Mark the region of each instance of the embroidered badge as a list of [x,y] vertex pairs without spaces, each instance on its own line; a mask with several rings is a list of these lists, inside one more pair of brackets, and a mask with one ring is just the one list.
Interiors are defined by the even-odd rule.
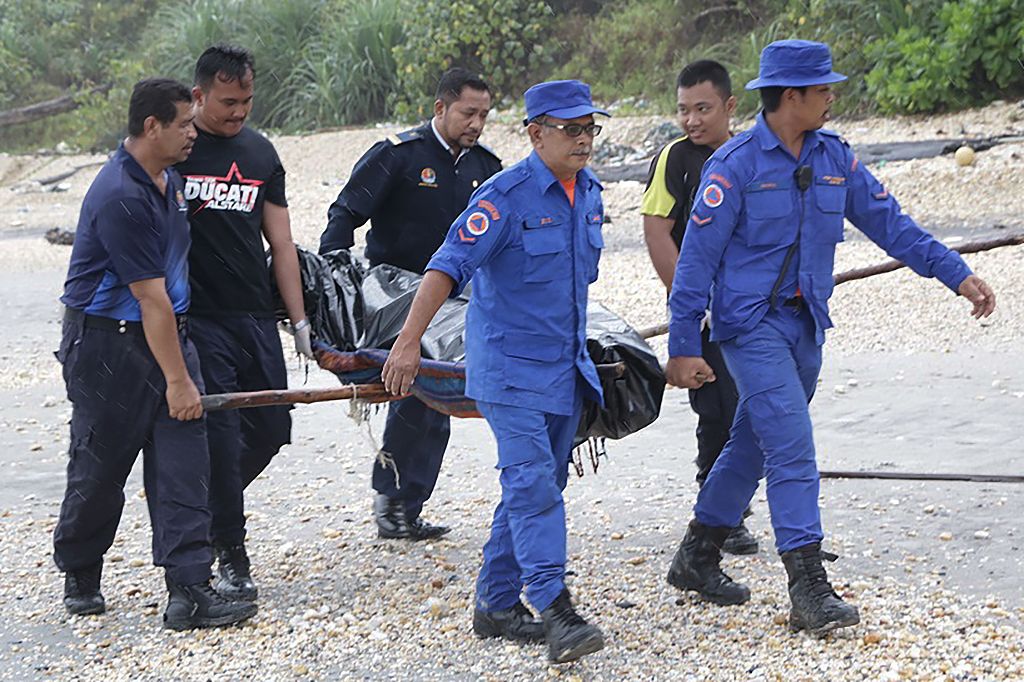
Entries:
[[187,211],[187,203],[181,190],[177,190],[175,196],[179,211]]
[[712,216],[702,217],[695,213],[691,216],[691,220],[699,227],[703,227],[712,221]]
[[879,200],[884,200],[888,198],[889,194],[886,188],[883,185],[880,189],[881,191],[873,193],[874,199]]
[[436,173],[433,168],[427,167],[421,170],[420,177],[420,185],[423,186],[436,187]]
[[846,178],[842,176],[835,176],[825,175],[820,179],[824,182],[831,185],[845,185]]
[[710,184],[705,189],[702,196],[704,204],[711,208],[716,208],[721,205],[724,200],[724,194],[722,188],[716,184]]
[[485,213],[477,211],[473,213],[467,218],[466,227],[470,234],[479,237],[486,233],[489,227],[489,218]]
[[496,206],[492,203],[485,199],[478,200],[477,206],[487,211],[489,214],[492,220],[500,220],[501,216]]

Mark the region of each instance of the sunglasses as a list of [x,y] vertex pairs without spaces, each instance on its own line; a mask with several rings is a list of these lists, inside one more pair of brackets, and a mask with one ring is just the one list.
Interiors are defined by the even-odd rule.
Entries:
[[595,137],[599,135],[602,129],[601,125],[593,123],[584,125],[576,123],[562,124],[554,124],[546,122],[540,122],[543,126],[557,129],[561,131],[571,138],[576,138],[585,133],[591,137]]

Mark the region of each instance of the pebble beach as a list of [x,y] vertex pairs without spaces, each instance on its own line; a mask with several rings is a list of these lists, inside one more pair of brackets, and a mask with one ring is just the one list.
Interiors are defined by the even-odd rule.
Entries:
[[[369,467],[384,415],[359,425],[348,418],[347,402],[296,407],[293,441],[249,490],[249,549],[260,590],[260,613],[242,627],[175,634],[159,628],[166,600],[161,572],[153,567],[140,464],[128,482],[124,518],[104,570],[105,616],[68,617],[60,603],[62,579],[52,563],[50,541],[61,499],[70,411],[53,354],[59,335],[59,295],[71,247],[48,244],[41,235],[50,228],[74,229],[80,202],[99,166],[87,168],[52,186],[35,181],[104,157],[73,154],[0,155],[0,286],[9,315],[0,336],[0,458],[7,479],[0,500],[0,680],[811,680],[1024,681],[1023,485],[823,481],[821,494],[828,549],[842,556],[829,570],[838,593],[860,607],[862,624],[821,640],[788,632],[785,572],[774,551],[763,489],[757,493],[751,527],[762,544],[757,556],[727,558],[725,571],[750,585],[754,599],[742,607],[716,607],[669,587],[664,578],[695,497],[693,419],[683,391],[668,390],[660,420],[638,434],[611,444],[598,472],[571,478],[567,492],[570,586],[582,613],[605,631],[607,649],[570,666],[549,666],[543,647],[477,640],[470,630],[475,575],[498,491],[492,437],[482,420],[453,420],[452,445],[425,518],[455,526],[448,538],[424,545],[378,540],[370,516]],[[1024,474],[1024,367],[1024,247],[1015,246],[964,257],[997,293],[998,309],[988,321],[974,321],[964,300],[906,270],[837,286],[822,382],[812,410],[824,468],[911,462],[954,470],[983,466],[1009,474]],[[907,212],[950,245],[1024,231],[1024,142],[1010,142],[979,153],[972,166],[958,166],[951,155],[871,166]],[[643,184],[618,181],[605,186],[606,248],[592,296],[639,328],[664,322],[664,290],[648,263],[639,213]],[[315,250],[330,205],[362,151],[398,127],[381,127],[272,138],[286,166],[293,233],[300,246]],[[1024,103],[1007,102],[944,116],[838,120],[832,125],[854,145],[890,141],[1024,134]],[[482,138],[509,164],[526,154],[526,138],[513,113],[496,113]],[[851,226],[837,253],[836,272],[885,261],[885,254]],[[645,134],[665,117],[611,118],[598,142],[641,148]],[[334,376],[291,360],[291,385],[335,386]],[[900,438],[911,413],[936,440]],[[651,344],[664,357],[663,336]]]

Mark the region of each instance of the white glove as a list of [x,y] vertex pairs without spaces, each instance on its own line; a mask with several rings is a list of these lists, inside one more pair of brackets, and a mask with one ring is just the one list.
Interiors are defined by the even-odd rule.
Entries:
[[292,327],[294,338],[295,349],[298,354],[312,360],[314,357],[311,345],[310,326],[307,319],[302,319]]

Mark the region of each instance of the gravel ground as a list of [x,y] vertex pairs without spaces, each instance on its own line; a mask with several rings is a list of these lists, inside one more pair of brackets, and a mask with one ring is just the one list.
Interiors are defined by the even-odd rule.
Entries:
[[[787,633],[783,569],[772,553],[763,496],[752,524],[764,547],[757,557],[728,560],[728,571],[750,584],[756,597],[741,609],[711,607],[674,591],[662,579],[694,495],[690,467],[693,421],[681,391],[669,392],[660,422],[614,447],[600,475],[574,479],[568,493],[572,582],[583,611],[606,631],[609,647],[581,663],[556,669],[545,665],[541,648],[476,641],[469,632],[473,582],[497,489],[490,434],[479,420],[456,420],[446,467],[428,516],[457,526],[450,540],[422,546],[378,541],[368,518],[368,458],[373,439],[346,419],[337,404],[296,409],[296,441],[251,489],[251,544],[262,594],[260,615],[244,627],[219,632],[167,634],[158,629],[164,599],[160,574],[149,565],[149,530],[138,471],[129,481],[126,513],[103,580],[110,610],[104,617],[67,618],[59,602],[59,577],[52,567],[49,542],[62,491],[69,409],[52,354],[59,333],[57,297],[70,248],[43,243],[41,233],[52,227],[73,228],[82,196],[96,171],[83,170],[51,193],[30,182],[100,156],[0,157],[0,286],[10,321],[0,332],[0,457],[13,482],[0,496],[0,679],[357,679],[409,679],[922,680],[1024,680],[1019,515],[1024,495],[1011,487],[832,482],[822,484],[830,546],[844,557],[832,570],[838,590],[861,607],[864,625],[822,641]],[[1003,472],[1020,472],[1019,431],[1024,373],[1004,377],[1003,367],[1018,367],[1024,328],[1024,249],[1008,248],[966,258],[997,290],[1000,310],[987,322],[972,321],[964,304],[939,285],[903,271],[843,285],[834,295],[825,392],[816,399],[819,445],[835,466],[872,468],[889,459],[946,465],[953,471],[996,454]],[[950,242],[1019,229],[1024,219],[1023,146],[1005,145],[979,154],[975,167],[959,168],[947,157],[883,165],[875,170],[910,212]],[[606,187],[608,246],[593,294],[639,327],[663,321],[664,293],[648,265],[638,212],[642,186],[624,181]],[[361,152],[393,127],[274,139],[288,170],[294,232],[301,245],[315,248],[328,206]],[[943,117],[836,121],[853,143],[1021,132],[1021,106],[1008,103]],[[490,124],[485,139],[509,163],[524,153],[522,129],[508,113]],[[852,231],[837,253],[837,270],[878,262],[885,254]],[[612,119],[606,140],[636,146],[659,117]],[[900,423],[912,406],[918,427],[936,437],[902,439]],[[866,413],[891,445],[873,452],[861,444],[873,436]],[[931,382],[943,399],[942,414],[928,414]],[[998,439],[979,445],[986,419],[998,423]],[[313,371],[309,384],[329,386],[334,378]],[[304,372],[292,367],[292,384],[304,382]],[[957,395],[977,397],[967,405],[956,405]]]

